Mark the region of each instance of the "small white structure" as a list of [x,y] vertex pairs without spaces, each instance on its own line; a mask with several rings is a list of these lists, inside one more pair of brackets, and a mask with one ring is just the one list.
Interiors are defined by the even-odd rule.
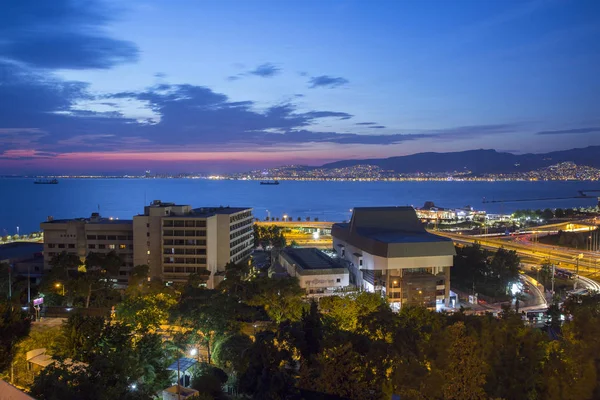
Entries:
[[279,256],[279,262],[282,267],[286,269],[288,275],[298,278],[300,287],[305,290],[308,297],[320,297],[334,294],[350,285],[349,272],[343,265],[318,249],[314,248],[287,248],[282,250]]

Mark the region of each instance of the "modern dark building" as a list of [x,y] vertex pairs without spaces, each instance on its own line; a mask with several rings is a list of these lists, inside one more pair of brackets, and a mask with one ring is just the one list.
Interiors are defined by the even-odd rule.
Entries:
[[451,240],[427,232],[412,207],[361,207],[353,209],[353,214],[350,222],[334,224],[332,229],[333,245],[339,257],[348,261],[350,266],[350,281],[363,290],[382,293],[397,311],[404,304],[420,304],[432,309],[447,306],[450,293],[450,269],[453,265],[454,246]]

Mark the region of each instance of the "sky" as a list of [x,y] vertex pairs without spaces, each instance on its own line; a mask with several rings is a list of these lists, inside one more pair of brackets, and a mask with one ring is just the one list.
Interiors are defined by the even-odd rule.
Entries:
[[199,172],[230,172],[293,164],[318,165],[339,159],[387,157],[425,152],[448,152],[483,148],[516,153],[538,153],[600,144],[600,3],[596,0],[513,1],[509,0],[300,0],[132,0],[124,1],[64,0],[0,0],[0,174],[88,173]]

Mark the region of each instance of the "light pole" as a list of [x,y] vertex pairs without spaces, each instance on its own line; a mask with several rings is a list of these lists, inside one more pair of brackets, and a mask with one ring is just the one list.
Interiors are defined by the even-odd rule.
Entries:
[[56,283],[55,286],[57,288],[61,288],[62,286],[62,295],[64,298],[65,294],[65,291],[64,284],[60,283]]
[[286,214],[284,214],[283,217],[284,221],[287,222],[288,215]]

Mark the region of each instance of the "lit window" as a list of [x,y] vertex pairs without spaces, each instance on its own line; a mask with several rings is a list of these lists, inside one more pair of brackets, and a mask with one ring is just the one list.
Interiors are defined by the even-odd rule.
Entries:
[[108,244],[108,248],[112,250],[114,250],[116,246],[114,244],[110,244],[109,246]]
[[150,255],[150,250],[149,251],[148,249],[147,254]]
[[119,247],[119,249],[125,249],[128,247],[124,244],[120,244]]

